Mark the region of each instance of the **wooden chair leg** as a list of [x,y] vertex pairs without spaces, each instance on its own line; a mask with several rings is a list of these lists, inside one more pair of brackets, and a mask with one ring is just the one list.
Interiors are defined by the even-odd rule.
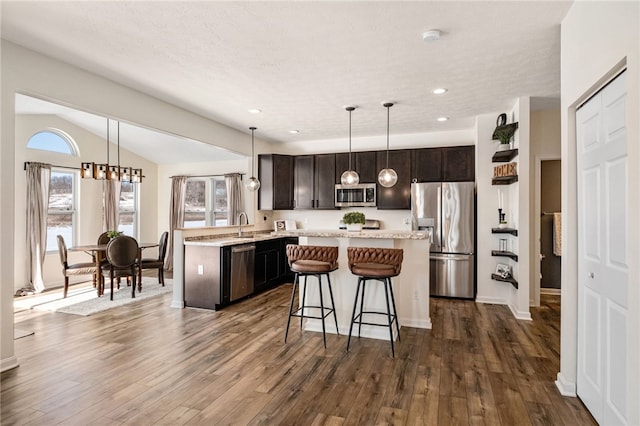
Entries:
[[63,294],[63,298],[66,298],[68,293],[69,282],[69,278],[66,276],[65,275],[64,287]]
[[162,267],[158,269],[159,284],[160,283],[164,288],[165,284],[164,281],[164,277],[163,268]]

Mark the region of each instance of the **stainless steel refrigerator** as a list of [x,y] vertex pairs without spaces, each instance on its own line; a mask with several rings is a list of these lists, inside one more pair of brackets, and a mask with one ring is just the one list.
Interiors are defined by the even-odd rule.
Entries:
[[475,216],[474,200],[475,196],[475,182],[442,182],[440,183],[412,183],[411,188],[411,196],[413,229],[431,230],[430,263],[430,294],[436,296],[475,299],[475,234],[474,230]]

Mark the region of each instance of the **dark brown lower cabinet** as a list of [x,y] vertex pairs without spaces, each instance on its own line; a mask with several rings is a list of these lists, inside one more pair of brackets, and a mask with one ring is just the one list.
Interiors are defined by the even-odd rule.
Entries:
[[[185,249],[184,272],[184,301],[186,307],[191,307],[217,310],[232,303],[231,298],[231,257],[233,245],[221,247],[209,246],[197,246],[187,245]],[[263,291],[285,282],[292,282],[293,277],[287,261],[286,244],[297,244],[298,238],[287,237],[255,242],[254,271],[254,288],[253,293]]]

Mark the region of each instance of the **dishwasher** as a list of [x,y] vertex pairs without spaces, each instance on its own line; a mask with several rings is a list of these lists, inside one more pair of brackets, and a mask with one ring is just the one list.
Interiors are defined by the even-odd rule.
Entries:
[[255,244],[246,244],[242,245],[233,246],[231,252],[230,296],[230,301],[236,300],[253,293],[254,287],[254,278]]

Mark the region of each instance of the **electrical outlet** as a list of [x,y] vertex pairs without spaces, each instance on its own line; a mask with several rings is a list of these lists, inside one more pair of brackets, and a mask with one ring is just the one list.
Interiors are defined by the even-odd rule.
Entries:
[[198,265],[197,267],[197,271],[198,275],[203,275],[204,273],[204,269],[203,265]]

